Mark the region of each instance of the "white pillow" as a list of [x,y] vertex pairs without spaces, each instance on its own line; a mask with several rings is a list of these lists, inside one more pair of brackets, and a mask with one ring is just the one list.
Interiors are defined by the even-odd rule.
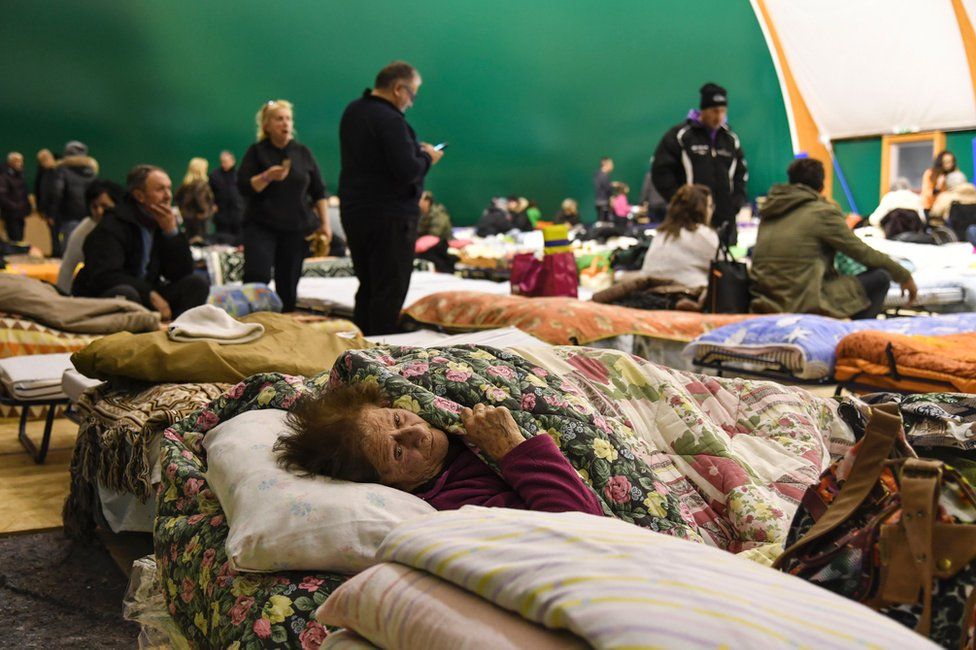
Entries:
[[434,512],[433,508],[421,499],[399,490],[376,484],[360,484],[320,477],[308,478],[300,477],[279,467],[271,447],[286,430],[286,410],[266,409],[246,412],[214,427],[205,437],[204,444],[208,454],[208,483],[223,507],[230,529],[226,544],[226,552],[234,568],[241,571],[315,570],[353,573],[375,564],[374,555],[387,533],[403,521]]

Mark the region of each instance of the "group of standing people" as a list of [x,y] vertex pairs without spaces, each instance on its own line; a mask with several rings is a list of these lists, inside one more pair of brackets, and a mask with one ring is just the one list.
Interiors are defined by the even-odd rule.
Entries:
[[[73,230],[87,214],[87,205],[84,198],[87,187],[98,174],[98,162],[88,154],[88,147],[80,141],[70,141],[65,145],[61,159],[57,160],[50,150],[43,149],[37,153],[38,168],[33,189],[37,202],[37,210],[46,220],[50,228],[54,254],[58,255]],[[33,212],[29,197],[30,193],[24,172],[24,156],[19,152],[9,152],[0,177],[0,215],[9,241],[18,242],[24,239],[25,219]]]
[[[163,169],[152,165],[137,165],[128,175],[125,188],[96,178],[98,167],[82,143],[70,142],[60,163],[40,156],[39,188],[57,187],[58,195],[38,190],[39,208],[52,222],[52,233],[62,232],[66,256],[58,286],[74,295],[96,297],[121,296],[161,312],[165,321],[207,300],[208,282],[194,270],[189,244],[195,240],[225,237],[226,243],[244,243],[244,282],[274,282],[285,312],[295,310],[298,284],[310,234],[329,240],[333,237],[328,215],[328,194],[318,163],[309,148],[295,140],[293,105],[284,99],[264,103],[256,114],[257,139],[246,151],[238,168],[232,153],[222,151],[220,168],[208,174],[207,160],[194,157],[175,196],[179,210],[174,209],[172,181]],[[442,150],[419,140],[403,115],[415,102],[423,79],[409,63],[396,61],[380,70],[373,86],[346,107],[339,127],[341,163],[339,194],[342,205],[342,223],[359,284],[354,319],[365,334],[392,333],[408,289],[422,207],[428,226],[443,230],[443,219],[432,210],[433,197],[423,206],[424,177],[443,155]],[[21,154],[10,154],[0,179],[0,211],[10,239],[23,238],[23,219],[31,212]],[[69,235],[80,224],[77,239]],[[79,261],[84,267],[72,278]]]
[[[430,168],[444,156],[442,151],[419,141],[403,115],[415,102],[423,79],[414,67],[398,60],[380,70],[372,87],[347,106],[339,126],[341,166],[339,185],[342,224],[359,285],[353,319],[366,335],[395,332],[396,324],[409,285],[420,218],[424,179]],[[285,312],[295,310],[297,287],[311,234],[331,242],[333,235],[328,215],[328,194],[319,165],[310,149],[295,139],[294,106],[280,98],[263,103],[256,116],[257,140],[247,149],[236,172],[236,187],[243,199],[242,237],[244,253],[244,282],[270,282],[272,275]],[[211,186],[233,189],[229,177]],[[224,212],[218,201],[217,216]]]
[[190,160],[183,182],[177,191],[174,198],[191,243],[216,243],[234,245],[240,245],[243,214],[243,198],[238,188],[236,158],[230,151],[225,150],[220,153],[220,166],[208,173],[209,163],[205,158],[195,157]]
[[[121,295],[173,317],[206,299],[206,280],[194,272],[188,243],[218,234],[244,244],[244,282],[274,282],[286,312],[295,309],[299,277],[311,234],[329,241],[333,236],[328,214],[328,192],[312,150],[295,139],[294,106],[281,98],[264,103],[256,114],[256,141],[247,150],[238,169],[233,153],[222,151],[220,167],[209,174],[206,159],[193,158],[176,198],[185,228],[179,229],[170,178],[161,168],[141,164],[130,172],[125,189],[96,179],[98,166],[81,142],[68,143],[62,161],[41,160],[39,206],[63,234],[79,227],[77,244],[66,235],[66,285],[81,253],[86,264],[69,288],[77,296]],[[359,285],[353,317],[366,335],[394,333],[409,284],[420,224],[440,238],[449,237],[450,221],[424,189],[425,176],[444,154],[441,148],[419,141],[404,114],[415,102],[423,80],[417,70],[406,62],[394,62],[380,70],[373,85],[346,107],[339,124],[341,220]],[[822,195],[823,167],[809,159],[790,166],[788,184],[773,187],[762,216],[753,269],[755,311],[811,311],[833,315],[864,317],[876,314],[892,277],[913,295],[911,276],[887,257],[872,254],[847,230]],[[645,261],[645,272],[657,274],[684,268],[681,284],[705,283],[708,262],[721,241],[731,246],[736,240],[735,215],[746,202],[747,167],[739,139],[727,124],[727,91],[709,82],[700,89],[701,105],[661,138],[651,163],[648,180],[670,207]],[[0,211],[10,238],[22,237],[23,217],[30,212],[23,175],[23,156],[11,154],[0,178]],[[831,276],[832,265],[814,263],[827,248],[850,254],[871,267],[863,276],[839,281]],[[597,219],[608,220],[619,192],[610,179],[613,160],[605,157],[595,178]],[[946,189],[952,171],[943,160],[926,178],[932,198]],[[499,200],[498,213],[504,212],[506,230],[533,206]],[[555,220],[577,224],[580,215],[574,201],[566,200]]]

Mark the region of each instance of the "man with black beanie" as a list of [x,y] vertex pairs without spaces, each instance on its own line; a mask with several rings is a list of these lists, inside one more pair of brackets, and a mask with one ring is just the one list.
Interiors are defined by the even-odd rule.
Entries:
[[441,159],[443,152],[427,143],[420,143],[403,113],[413,105],[422,81],[418,71],[406,62],[396,61],[378,72],[374,86],[347,106],[340,122],[339,132],[341,163],[338,193],[341,219],[359,286],[355,300],[354,321],[366,335],[390,334],[396,331],[398,318],[409,287],[419,220],[419,202],[428,170]]
[[656,148],[651,169],[652,183],[668,203],[680,187],[686,184],[703,184],[712,191],[715,207],[711,225],[729,246],[737,242],[735,215],[746,202],[745,186],[748,179],[748,171],[739,139],[726,122],[728,97],[726,90],[714,83],[706,83],[701,89],[700,109],[689,111],[686,120],[670,129],[663,137]]

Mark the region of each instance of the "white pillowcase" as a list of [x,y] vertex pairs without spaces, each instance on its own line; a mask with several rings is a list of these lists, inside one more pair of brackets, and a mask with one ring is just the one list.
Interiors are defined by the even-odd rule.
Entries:
[[225,549],[233,567],[241,571],[314,570],[353,573],[375,564],[374,555],[387,533],[403,521],[434,512],[433,508],[421,499],[399,490],[376,484],[360,484],[320,477],[307,478],[298,476],[278,467],[272,447],[279,436],[287,432],[285,410],[266,409],[246,412],[216,426],[206,435],[204,443],[208,456],[207,480],[223,507],[230,529]]

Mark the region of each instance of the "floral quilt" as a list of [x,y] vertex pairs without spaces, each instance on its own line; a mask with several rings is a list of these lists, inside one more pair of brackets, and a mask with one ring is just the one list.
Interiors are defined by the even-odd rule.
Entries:
[[162,480],[158,491],[154,543],[158,569],[169,612],[193,646],[244,649],[275,647],[318,648],[327,633],[313,618],[314,611],[345,578],[339,575],[319,573],[285,572],[271,574],[239,573],[231,568],[224,547],[229,530],[222,508],[206,482],[207,463],[202,441],[205,433],[221,422],[252,409],[289,407],[305,389],[321,386],[328,378],[324,374],[310,380],[278,374],[257,374],[236,385],[206,407],[165,431],[161,448]]
[[320,389],[327,382],[378,382],[395,405],[421,414],[428,422],[449,432],[459,430],[459,409],[480,402],[508,406],[525,436],[550,435],[600,499],[607,514],[641,527],[735,551],[781,542],[804,489],[816,480],[827,461],[827,439],[843,426],[831,401],[815,398],[803,391],[766,382],[710,378],[672,370],[614,351],[573,348],[529,348],[506,352],[487,347],[461,346],[446,348],[389,347],[346,352],[327,376],[323,373],[309,380],[277,374],[254,375],[164,433],[161,455],[163,475],[157,499],[155,550],[169,610],[189,639],[197,645],[244,648],[284,645],[316,647],[326,632],[310,617],[313,610],[344,578],[338,575],[293,573],[245,574],[232,571],[223,548],[228,532],[226,519],[206,480],[207,458],[202,446],[203,435],[220,422],[255,408],[288,408],[303,391]]

